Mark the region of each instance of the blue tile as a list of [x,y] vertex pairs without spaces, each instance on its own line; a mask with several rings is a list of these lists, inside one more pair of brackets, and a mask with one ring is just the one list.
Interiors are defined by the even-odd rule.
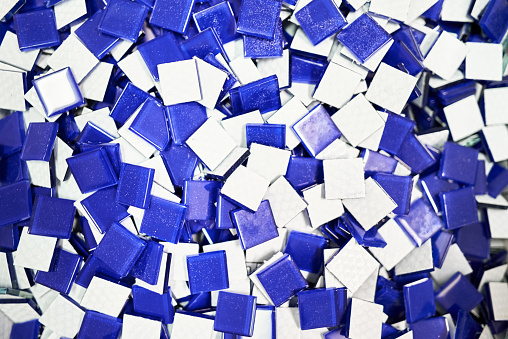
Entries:
[[134,309],[136,313],[154,318],[161,321],[165,324],[173,323],[174,311],[171,301],[170,287],[162,294],[159,294],[143,288],[139,286],[133,286],[132,291]]
[[197,166],[198,160],[197,156],[194,154],[190,148],[184,145],[180,146],[173,142],[172,142],[169,147],[166,151],[161,152],[161,155],[168,169],[169,174],[172,181],[175,186],[183,187],[184,180],[191,178],[194,172],[195,167]]
[[99,30],[99,24],[103,14],[102,9],[96,12],[75,31],[76,35],[87,48],[91,52],[99,59],[101,59],[107,55],[110,51],[120,40],[118,37],[114,37],[110,35],[104,34]]
[[443,208],[443,221],[444,219],[446,229],[455,229],[474,224],[478,222],[477,204],[475,198],[474,190],[472,187],[469,187],[456,190],[440,193],[441,204]]
[[284,252],[285,254],[289,254],[299,269],[302,270],[313,273],[318,274],[322,272],[324,265],[324,261],[323,250],[328,246],[328,241],[323,237],[311,234],[304,233],[292,230],[289,234]]
[[444,284],[435,292],[435,300],[443,309],[451,314],[455,319],[459,310],[463,310],[469,312],[479,304],[482,302],[483,298],[482,294],[478,292],[474,285],[465,277],[461,273],[457,272]]
[[10,338],[13,339],[23,338],[24,339],[37,339],[39,336],[40,324],[37,318],[36,320],[25,321],[27,322],[17,323],[13,324],[10,334]]
[[219,291],[218,295],[216,312],[214,324],[214,330],[216,331],[246,336],[252,336],[254,328],[254,322],[256,311],[256,298],[255,296]]
[[81,132],[80,132],[75,141],[77,145],[81,147],[82,145],[87,144],[97,144],[108,143],[114,140],[114,137],[96,125],[92,122],[87,122],[85,126]]
[[22,112],[15,112],[0,120],[0,158],[4,158],[17,152],[21,151],[23,144],[25,140],[25,132]]
[[35,276],[35,282],[50,288],[64,294],[68,294],[79,270],[82,259],[79,255],[68,252],[56,247],[53,257],[51,268],[49,272],[38,271]]
[[19,231],[17,226],[10,225],[0,227],[0,250],[5,251],[14,251],[17,249],[19,242]]
[[478,157],[479,151],[475,149],[459,145],[452,142],[446,142],[443,148],[440,167],[438,174],[441,178],[452,180],[467,185],[473,185],[476,180],[476,170],[478,162]]
[[0,213],[0,226],[10,225],[30,218],[32,211],[32,202],[30,184],[29,180],[23,180],[12,184],[0,187],[0,209],[3,213]]
[[325,289],[318,289],[303,291],[298,293],[298,306],[301,330],[306,330],[324,327],[334,327],[339,325],[342,316],[346,310],[347,302],[347,288],[327,288]]
[[168,116],[170,127],[172,140],[177,145],[183,145],[188,138],[207,120],[206,108],[197,102],[190,102],[167,106],[165,108]]
[[326,58],[313,57],[292,51],[291,56],[291,77],[293,82],[300,83],[304,83],[317,85],[321,79],[324,72],[328,63]]
[[397,155],[400,160],[410,168],[412,173],[420,174],[421,173],[436,163],[436,160],[432,153],[412,134],[409,134],[407,138],[400,148]]
[[235,115],[238,115],[252,111],[259,110],[262,114],[273,111],[278,110],[281,106],[279,87],[277,76],[273,75],[268,77],[258,80],[242,86],[231,89],[229,93],[231,97],[232,105]]
[[396,220],[416,246],[420,246],[442,228],[444,224],[441,218],[437,215],[429,204],[423,199],[419,199],[411,204],[409,214],[404,216],[397,216],[395,220]]
[[465,255],[469,258],[481,260],[488,259],[490,255],[490,246],[491,242],[488,233],[487,229],[483,223],[475,223],[475,224],[467,226],[461,228],[456,231],[456,242],[460,248],[464,255]]
[[115,201],[120,204],[137,207],[138,208],[144,209],[148,208],[150,200],[150,195],[155,173],[155,169],[129,164],[123,162],[121,169],[119,181]]
[[269,39],[246,35],[243,36],[244,54],[245,57],[254,58],[273,58],[282,57],[283,53],[283,36],[282,21],[279,19],[276,26],[273,39]]
[[[102,234],[112,226],[114,222],[121,221],[129,215],[127,212],[127,207],[119,204],[115,202],[116,194],[116,187],[110,187],[101,189],[91,195],[83,200],[82,201],[83,206],[89,215],[95,222]],[[95,226],[91,225],[89,226],[93,227]]]
[[58,238],[63,239],[69,239],[71,234],[75,215],[74,200],[63,199],[42,195],[36,197],[34,204],[34,211],[30,223],[29,233],[32,234]]
[[440,201],[439,194],[443,192],[455,190],[460,188],[458,184],[442,178],[438,177],[437,173],[432,173],[420,179],[420,184],[423,192],[427,200],[432,206],[437,213],[442,213],[442,207]]
[[172,202],[167,200],[152,196],[149,208],[145,210],[144,216],[140,228],[140,232],[160,240],[167,241],[173,243],[177,243],[181,235],[187,209],[185,205]]
[[223,1],[204,10],[194,13],[193,18],[197,27],[200,32],[208,28],[212,28],[212,26],[223,44],[230,42],[238,38],[239,36],[236,32],[236,21],[229,1]]
[[296,12],[295,16],[303,30],[314,46],[336,33],[348,23],[333,0],[313,0],[297,12]]
[[249,35],[267,39],[273,39],[277,22],[279,18],[282,4],[282,0],[243,0],[242,3],[237,25],[237,32],[245,35]]
[[89,285],[94,276],[98,276],[105,277],[110,279],[119,280],[122,278],[113,271],[103,262],[94,256],[93,252],[87,259],[85,263],[78,273],[75,282],[76,284],[85,288],[88,288]]
[[201,292],[206,292],[220,290],[229,288],[229,280],[228,276],[226,252],[224,251],[216,251],[212,252],[208,252],[195,255],[191,255],[187,256],[187,265],[189,280],[189,286],[191,294],[195,294]]
[[[138,49],[143,59],[155,80],[159,82],[159,77],[157,65],[167,63],[184,60],[184,56],[172,32],[168,32],[166,33],[140,45],[139,45]],[[164,54],[160,52],[164,50]]]
[[506,29],[508,25],[508,5],[506,1],[500,0],[493,0],[488,3],[479,23],[483,31],[487,36],[493,43],[500,43],[505,35]]
[[442,317],[436,317],[434,318],[426,319],[409,325],[409,329],[413,332],[413,339],[443,338],[444,339],[449,338],[449,326],[446,318]]
[[384,128],[382,137],[379,144],[379,148],[393,155],[397,155],[399,150],[409,134],[413,131],[415,125],[414,121],[396,114],[389,114]]
[[148,11],[147,7],[133,1],[123,0],[111,0],[107,5],[105,9],[99,25],[99,29],[102,33],[134,42],[138,39],[139,34]]
[[101,313],[96,312],[88,310],[85,314],[79,331],[77,335],[77,339],[95,339],[99,338],[106,339],[116,339],[118,336],[122,327],[122,323],[120,319]]
[[436,309],[434,299],[434,291],[432,279],[426,278],[410,284],[404,285],[403,289],[407,323],[412,323],[434,316],[436,312]]
[[156,285],[159,274],[163,253],[163,246],[160,244],[152,240],[146,242],[146,246],[136,262],[132,268],[130,274],[134,277],[142,280],[149,284]]
[[215,205],[217,202],[218,195],[222,186],[221,181],[193,180],[185,180],[183,188],[183,202],[187,207],[186,220],[214,220],[216,216],[216,209]]
[[488,174],[487,179],[487,192],[491,197],[496,198],[508,185],[508,169],[505,168],[496,163],[491,168]]
[[129,128],[132,131],[160,151],[166,149],[169,143],[170,135],[168,127],[167,116],[166,112],[160,102],[156,100],[146,100],[136,117]]
[[216,229],[228,229],[235,228],[230,213],[231,211],[239,209],[239,207],[231,201],[225,196],[219,193],[217,200],[216,223]]
[[182,34],[186,31],[194,5],[194,0],[155,0],[155,2],[150,20],[149,19],[150,24],[175,32]]
[[26,139],[23,146],[21,156],[21,160],[30,160],[49,161],[56,138],[58,128],[58,124],[49,122],[45,122],[43,123],[31,123],[28,127]]
[[248,148],[253,143],[284,149],[286,145],[286,125],[276,124],[246,124],[246,136]]
[[136,111],[138,107],[142,105],[150,96],[150,95],[129,82],[125,87],[111,110],[110,115],[115,121],[122,125],[126,122],[131,115]]
[[449,249],[452,244],[454,240],[454,234],[443,230],[438,232],[431,238],[432,244],[432,252],[434,264],[434,268],[441,268],[443,264]]
[[27,51],[56,46],[60,44],[60,37],[56,25],[55,14],[53,9],[48,8],[14,15],[14,24],[15,24],[19,48],[22,51]]
[[195,57],[203,59],[210,53],[216,55],[220,53],[225,56],[226,56],[223,46],[214,28],[208,28],[181,43],[180,47],[185,57],[189,59]]
[[396,214],[401,214],[405,215],[409,213],[413,183],[412,177],[408,176],[401,176],[389,174],[381,173],[376,173],[373,177],[376,181],[385,191],[398,205],[392,212]]
[[323,183],[324,178],[322,161],[317,159],[297,156],[291,156],[290,159],[285,177],[296,190],[300,190],[311,186],[315,184],[319,184]]

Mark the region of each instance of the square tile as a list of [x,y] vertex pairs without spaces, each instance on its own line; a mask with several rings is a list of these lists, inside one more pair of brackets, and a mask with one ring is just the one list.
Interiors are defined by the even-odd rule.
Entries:
[[94,277],[90,283],[80,304],[82,307],[114,317],[118,317],[128,299],[131,292],[130,288],[108,281],[98,277]]
[[30,221],[30,225],[29,230],[30,234],[45,236],[63,239],[68,239],[70,238],[74,222],[75,212],[74,201],[72,200],[63,199],[42,195],[38,195],[35,199],[33,215]]
[[279,176],[285,175],[287,170],[291,153],[290,151],[254,143],[252,143],[250,147],[250,155],[248,159],[247,168],[253,171],[270,181],[270,183],[274,182]]
[[82,309],[77,306],[62,295],[58,295],[55,300],[51,303],[49,307],[43,314],[40,319],[40,323],[59,335],[71,338],[75,337],[80,329],[85,313]]
[[313,98],[321,101],[337,108],[341,108],[350,101],[361,80],[361,75],[344,67],[334,63],[330,62],[317,87],[314,93]]
[[480,131],[484,127],[483,121],[477,101],[474,95],[473,95],[456,102],[443,108],[447,123],[454,141],[458,141]]
[[[344,212],[344,208],[340,199],[325,199],[325,184],[320,184],[302,191],[304,199],[307,203],[307,210],[312,227],[315,229],[320,226],[341,216]],[[362,185],[364,185],[363,178],[362,179]]]
[[57,31],[54,11],[51,9],[44,9],[15,15],[13,16],[16,29],[20,51],[27,51],[42,48],[48,48],[60,44],[60,38]]
[[190,60],[178,61],[158,65],[158,69],[161,86],[161,96],[163,97],[165,105],[171,105],[193,101],[198,101],[202,99],[202,95],[198,75],[198,71],[195,58]]
[[451,34],[445,31],[443,31],[428,54],[423,62],[426,68],[432,71],[443,79],[447,80],[451,78],[465,59],[468,52],[468,49],[466,45]]
[[476,42],[467,42],[466,45],[469,50],[465,62],[465,78],[468,79],[480,80],[501,81],[503,77],[503,62],[502,60],[503,52],[501,44],[482,43]]
[[264,243],[277,237],[278,233],[272,211],[268,200],[264,200],[260,204],[255,213],[253,213],[243,209],[239,209],[231,212],[231,217],[240,239],[243,249],[247,250],[248,249]]
[[365,197],[364,162],[362,158],[355,158],[353,159],[343,159],[323,160],[325,199],[343,199],[360,198]]
[[113,0],[108,3],[104,11],[99,25],[99,29],[102,33],[128,40],[132,42],[136,42],[140,31],[148,11],[147,7],[139,3],[125,0]]
[[496,126],[489,126],[482,129],[482,135],[487,145],[489,154],[493,162],[499,162],[508,159],[508,150],[506,146],[508,143],[508,128],[504,125],[498,125]]
[[347,24],[346,20],[333,0],[318,0],[316,1],[312,1],[294,14],[300,25],[313,44],[315,45],[337,32]]
[[294,189],[284,176],[282,176],[269,186],[264,196],[270,203],[270,204],[277,227],[283,227],[297,215],[306,208],[307,204]]
[[219,332],[232,333],[237,335],[252,336],[254,329],[254,322],[256,311],[256,297],[248,295],[245,295],[220,291],[218,297],[216,315],[214,325],[214,330]]
[[244,166],[239,166],[227,179],[221,191],[221,193],[241,205],[252,211],[256,211],[268,188],[269,184],[268,180]]
[[155,171],[154,169],[130,164],[122,163],[115,201],[120,204],[137,207],[143,209],[148,208],[150,201],[150,194],[153,182]]

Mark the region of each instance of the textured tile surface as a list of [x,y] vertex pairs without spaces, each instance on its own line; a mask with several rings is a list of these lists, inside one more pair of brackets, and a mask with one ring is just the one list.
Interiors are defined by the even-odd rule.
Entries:
[[280,177],[267,189],[264,199],[270,200],[270,206],[271,206],[275,221],[278,227],[283,227],[297,215],[306,208],[307,205],[303,199],[298,194],[284,177]]

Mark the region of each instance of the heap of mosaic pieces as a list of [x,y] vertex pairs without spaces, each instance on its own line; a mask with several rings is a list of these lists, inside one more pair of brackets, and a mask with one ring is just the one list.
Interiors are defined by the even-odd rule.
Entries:
[[508,326],[507,250],[508,246],[508,2],[504,0],[279,0],[1,0],[0,9],[0,338],[170,338],[175,339],[292,338],[361,339],[506,338]]

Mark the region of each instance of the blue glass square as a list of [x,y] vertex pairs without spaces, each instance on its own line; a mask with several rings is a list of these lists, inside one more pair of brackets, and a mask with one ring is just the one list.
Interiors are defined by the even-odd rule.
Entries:
[[268,39],[245,35],[243,36],[244,52],[244,57],[255,58],[270,58],[281,57],[283,54],[283,42],[284,40],[282,26],[282,21],[278,19],[273,39]]
[[504,189],[504,188],[508,186],[508,169],[507,169],[496,163],[491,167],[491,168],[488,174],[487,179],[487,191],[490,196],[496,198]]
[[443,221],[444,219],[446,229],[454,229],[478,223],[477,203],[476,201],[473,187],[467,187],[461,189],[440,193],[441,203],[443,210]]
[[187,256],[187,265],[189,280],[189,286],[191,294],[225,289],[229,288],[229,281],[228,276],[226,252],[222,250],[223,251],[216,251]]
[[194,0],[155,0],[155,2],[150,20],[149,19],[150,24],[172,31],[182,34],[186,31],[194,5]]
[[85,144],[97,144],[108,143],[114,140],[114,137],[103,130],[92,122],[87,122],[85,126],[78,136],[75,141],[78,146],[80,147]]
[[411,200],[411,196],[413,187],[413,182],[412,177],[408,176],[402,176],[390,174],[380,173],[376,173],[373,177],[376,181],[385,191],[398,205],[393,211],[393,213],[405,215],[409,213]]
[[149,208],[145,210],[142,222],[140,228],[140,232],[160,240],[167,241],[173,243],[177,243],[180,238],[187,209],[185,205],[175,203],[167,200],[152,196]]
[[312,110],[296,123],[292,127],[295,132],[302,142],[306,150],[314,157],[327,147],[331,143],[340,137],[341,133],[326,110],[322,105],[318,105],[312,109]]
[[303,291],[298,293],[298,306],[301,329],[305,330],[324,327],[334,327],[339,325],[340,320],[346,309],[347,303],[347,288],[327,288],[325,289],[318,289]]
[[208,28],[213,28],[221,41],[224,44],[234,40],[239,36],[236,31],[236,22],[233,11],[229,2],[226,0],[199,12],[193,14],[193,18],[197,27],[200,32]]
[[14,183],[23,180],[28,180],[29,178],[28,168],[26,162],[21,159],[21,151],[7,156],[0,158],[0,186]]
[[438,173],[440,177],[451,180],[468,185],[473,185],[476,180],[476,170],[478,162],[478,157],[479,151],[475,149],[459,145],[452,142],[446,142],[443,149],[441,160],[440,168]]
[[88,214],[94,221],[102,234],[112,226],[114,222],[120,221],[127,217],[128,215],[126,206],[116,203],[115,199],[116,197],[116,187],[110,187],[99,190],[83,200],[81,202]]
[[506,32],[506,28],[508,24],[508,5],[506,1],[500,0],[493,0],[488,3],[479,23],[483,31],[487,36],[493,43],[500,43],[502,40]]
[[433,284],[432,279],[426,278],[403,286],[404,299],[406,314],[407,323],[412,323],[434,316],[436,312]]
[[146,246],[134,265],[131,270],[130,274],[134,277],[142,280],[149,284],[156,285],[159,274],[163,253],[163,246],[155,241],[147,241]]
[[99,29],[99,25],[103,15],[103,10],[98,10],[74,32],[76,35],[87,48],[91,52],[99,59],[101,59],[119,42],[119,38],[111,36],[112,35],[102,34]]
[[103,147],[86,153],[82,153],[67,159],[66,160],[71,172],[75,179],[78,186],[83,194],[91,192],[100,189],[116,185],[118,181],[114,170],[107,154]]
[[171,135],[173,142],[178,145],[183,145],[186,140],[207,120],[206,108],[197,102],[190,102],[167,106],[165,107],[169,120]]
[[416,136],[410,133],[400,148],[397,155],[400,160],[410,168],[412,173],[420,174],[431,166],[436,163],[436,159],[428,149],[418,140]]
[[409,74],[413,76],[416,76],[423,71],[424,67],[421,59],[413,54],[412,50],[402,41],[394,37],[395,41],[392,45],[383,59],[383,62],[395,68],[398,68],[398,65],[403,65]]
[[116,174],[118,177],[120,174],[121,164],[120,145],[116,143],[103,143],[101,144],[83,144],[80,146],[83,153],[99,148],[104,148],[111,162],[112,167],[113,167]]
[[197,166],[198,160],[197,156],[194,154],[190,148],[184,145],[180,146],[172,142],[169,147],[166,151],[161,152],[161,155],[168,169],[169,174],[172,181],[175,186],[183,187],[184,180],[191,178],[194,172],[195,167]]
[[17,323],[13,324],[10,334],[11,339],[21,338],[26,339],[35,339],[39,338],[40,324],[38,320],[39,319],[35,319],[21,323]]
[[0,187],[0,212],[0,226],[10,225],[26,219],[30,218],[32,211],[32,201],[30,183],[28,180],[23,180],[12,184]]
[[278,236],[278,232],[272,212],[270,204],[268,200],[264,200],[260,204],[256,212],[253,213],[244,209],[235,210],[231,212],[231,217],[238,233],[242,246],[245,250],[277,237]]
[[50,288],[64,294],[68,294],[70,290],[81,264],[82,258],[78,255],[65,251],[59,248],[56,248],[53,257],[52,266],[49,272],[38,271],[35,277],[35,282]]
[[189,58],[197,57],[203,60],[210,52],[214,55],[221,53],[226,56],[223,46],[219,38],[216,33],[214,28],[208,28],[181,43],[180,47],[186,58],[191,59]]
[[429,204],[423,199],[419,199],[411,204],[409,213],[404,216],[397,216],[395,220],[396,220],[416,246],[420,246],[442,228],[444,224],[441,218],[437,215]]
[[30,223],[29,233],[32,234],[58,238],[63,239],[69,239],[71,234],[75,215],[75,209],[73,200],[62,199],[43,195],[38,195],[35,200],[33,214]]
[[464,255],[470,258],[482,260],[488,259],[490,255],[490,245],[491,241],[485,226],[483,223],[478,223],[461,228],[456,231],[456,242],[460,248]]
[[13,17],[17,35],[19,48],[22,51],[27,51],[56,46],[60,44],[60,37],[56,25],[54,10],[49,8],[47,9],[43,9],[17,14]]
[[85,263],[79,272],[76,278],[75,283],[87,289],[89,285],[94,276],[99,276],[108,278],[116,280],[120,280],[121,277],[114,272],[104,263],[100,260],[95,257],[93,253],[87,258]]
[[455,318],[460,310],[463,310],[469,312],[479,304],[483,299],[482,295],[469,280],[460,273],[457,272],[444,284],[435,292],[435,300],[440,305]]
[[365,231],[363,227],[358,223],[351,214],[347,212],[340,217],[337,224],[336,231],[342,230],[347,234],[352,235],[359,244],[363,246],[376,247],[382,248],[386,246],[386,243],[377,230],[377,228],[373,227],[368,231]]
[[333,0],[314,0],[299,10],[295,15],[296,18],[301,27],[313,45],[316,45],[337,32],[348,23]]
[[231,97],[232,106],[235,115],[239,115],[245,113],[258,110],[262,113],[265,113],[277,110],[281,107],[279,88],[277,76],[273,75],[268,77],[258,80],[242,86],[231,89],[229,93]]
[[258,278],[274,305],[278,307],[295,295],[308,287],[308,283],[303,277],[296,265],[288,254],[284,254],[283,256],[267,267],[257,275]]
[[137,109],[140,106],[150,97],[150,95],[129,82],[125,87],[111,110],[110,115],[115,121],[123,125],[128,119]]
[[235,228],[230,213],[231,211],[239,209],[239,207],[231,201],[225,196],[220,193],[217,200],[216,221],[216,229],[226,229]]
[[77,335],[77,339],[95,339],[99,338],[108,339],[116,339],[118,336],[122,327],[122,323],[120,319],[101,313],[88,310],[85,314],[78,334]]
[[167,115],[161,103],[157,100],[147,99],[129,128],[133,132],[152,145],[160,151],[164,150],[169,143],[170,137],[168,126]]
[[155,173],[155,169],[124,163],[123,163],[121,168],[120,177],[117,190],[116,199],[116,203],[132,206],[143,209],[145,209],[149,206],[151,190]]
[[243,0],[242,3],[237,25],[237,32],[245,35],[249,35],[267,39],[273,39],[276,25],[279,18],[282,4],[282,0]]
[[117,274],[122,277],[126,276],[130,271],[140,256],[146,245],[144,241],[140,239],[125,228],[125,227],[118,223],[114,223],[109,229],[104,236],[94,252],[94,256],[103,262],[113,271]]
[[454,234],[443,230],[438,232],[431,238],[432,244],[432,252],[434,264],[434,268],[441,268],[451,245],[454,240]]
[[412,331],[414,339],[439,338],[449,338],[449,327],[446,317],[434,317],[417,322],[409,325],[409,329]]
[[99,29],[102,33],[134,42],[138,39],[139,34],[148,11],[147,7],[134,1],[124,0],[111,0],[107,5],[105,9],[99,25]]
[[363,150],[361,155],[364,160],[364,170],[366,176],[371,176],[377,173],[393,173],[398,165],[398,161],[396,159],[378,152],[374,152],[369,150]]
[[21,158],[23,160],[29,160],[50,161],[51,154],[56,138],[58,128],[58,124],[53,122],[44,122],[42,123],[31,123],[28,127],[26,138],[22,149]]
[[328,243],[326,238],[312,234],[304,233],[292,230],[289,235],[284,252],[284,253],[289,254],[299,269],[302,270],[313,273],[318,274],[323,270],[324,262],[323,250],[327,247]]
[[420,179],[420,184],[422,188],[422,191],[429,202],[437,213],[441,213],[442,211],[439,194],[443,192],[455,190],[460,188],[458,184],[438,177],[437,173],[432,173]]
[[379,148],[389,153],[389,154],[396,155],[409,134],[413,131],[415,125],[414,121],[396,114],[391,113],[393,114],[389,114],[384,128],[382,137],[379,144]]
[[362,63],[366,61],[376,52],[387,43],[391,40],[390,34],[385,30],[373,19],[367,14],[363,14],[353,22],[347,26],[337,35],[337,39]]
[[311,56],[300,54],[295,51],[292,51],[291,56],[291,76],[292,82],[313,84],[317,85],[321,79],[324,72],[328,63],[326,58],[311,57]]
[[134,311],[139,314],[151,317],[161,321],[165,324],[173,323],[174,311],[171,301],[170,287],[162,295],[143,288],[139,286],[133,286],[132,289],[133,303]]
[[10,225],[0,227],[0,250],[5,251],[14,251],[17,249],[19,242],[19,231],[17,226]]
[[166,33],[138,46],[138,50],[155,80],[159,82],[159,77],[157,65],[167,63],[184,60],[184,56],[172,32],[168,32]]
[[286,126],[279,124],[246,124],[246,135],[248,148],[253,143],[284,149],[286,144]]
[[217,201],[218,195],[222,186],[222,182],[218,181],[194,180],[185,180],[183,188],[183,203],[188,207],[186,216],[186,220],[214,220],[216,216],[216,209],[215,205]]
[[292,156],[291,155],[290,159],[285,177],[296,190],[300,190],[311,186],[315,184],[323,183],[323,178],[324,178],[322,161],[317,159],[304,157]]
[[246,295],[221,291],[218,294],[216,314],[214,324],[214,330],[216,331],[230,333],[245,336],[252,336],[254,328],[254,322],[256,311],[256,296]]
[[14,112],[0,120],[0,159],[20,151],[22,149],[25,138],[25,132],[24,125],[23,116],[22,112]]

